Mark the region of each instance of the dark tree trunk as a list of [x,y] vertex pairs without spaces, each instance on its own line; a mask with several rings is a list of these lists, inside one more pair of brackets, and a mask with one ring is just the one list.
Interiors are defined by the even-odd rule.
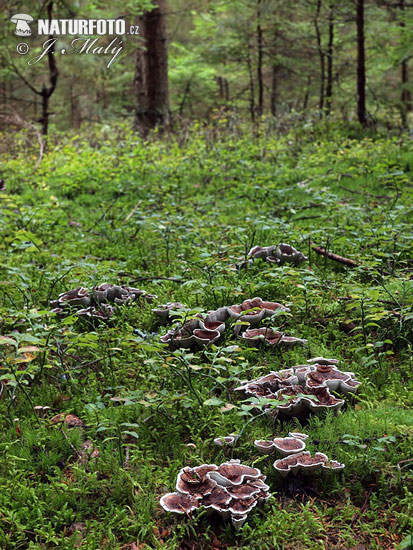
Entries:
[[228,80],[224,78],[224,90],[225,98],[226,102],[229,102],[230,98],[229,89],[229,84]]
[[308,76],[307,83],[306,92],[304,97],[303,106],[303,111],[306,111],[308,106],[309,96],[310,92],[311,80],[311,76]]
[[365,127],[367,122],[366,109],[366,84],[365,61],[365,40],[364,17],[364,0],[356,0],[356,15],[357,37],[357,113],[360,124]]
[[[408,62],[406,59],[403,59],[401,65],[401,109],[402,123],[405,128],[407,125],[407,113],[411,111],[412,107],[411,102],[411,94],[408,88],[409,83]],[[405,26],[404,16],[405,2],[404,0],[400,0],[401,19],[400,22],[401,32],[403,35]]]
[[[47,54],[49,71],[49,79],[50,85],[47,87],[44,83],[40,92],[38,92],[42,100],[42,115],[39,121],[42,125],[42,135],[46,136],[48,133],[49,120],[50,114],[49,109],[50,99],[54,92],[57,84],[58,74],[59,74],[55,59],[55,40],[53,36],[49,36],[49,38],[52,42]],[[52,20],[53,2],[49,2],[47,5],[48,20]]]
[[179,110],[179,114],[182,115],[184,110],[185,104],[190,91],[191,85],[191,80],[189,80],[186,85],[182,99],[180,103]]
[[155,0],[156,7],[139,18],[139,32],[144,41],[143,48],[138,49],[136,61],[135,80],[135,89],[137,101],[135,116],[135,128],[144,135],[156,127],[166,125],[169,121],[168,65],[166,21],[166,14],[167,0]]
[[221,102],[224,98],[224,88],[223,79],[221,76],[217,76],[216,79],[219,89],[219,98]]
[[321,34],[319,26],[319,17],[321,9],[321,0],[318,0],[317,3],[316,18],[315,16],[314,24],[316,33],[317,47],[319,53],[320,63],[320,85],[319,108],[320,116],[322,116],[324,107],[325,83],[325,55],[322,48]]
[[271,98],[271,113],[273,117],[277,116],[278,93],[278,67],[276,63],[274,63],[272,67],[272,75]]
[[277,33],[274,34],[272,49],[272,55],[274,59],[272,65],[272,71],[271,94],[271,112],[272,116],[277,117],[278,91],[278,76],[279,68],[278,63],[276,58],[277,50]]
[[334,33],[334,9],[332,6],[329,13],[329,34],[327,54],[327,79],[325,95],[326,95],[326,114],[329,115],[331,111],[331,107],[333,90],[333,67]]
[[258,95],[258,99],[257,112],[259,116],[263,114],[264,87],[263,86],[263,33],[261,25],[261,0],[257,0],[257,7],[258,5],[257,14],[257,50],[258,54],[257,65],[257,75]]
[[[7,96],[7,81],[4,79],[0,80],[0,102],[5,112],[7,112],[8,97]],[[0,130],[2,130],[6,128],[6,124],[4,120],[0,117]],[[1,69],[5,68],[5,64],[1,63]]]
[[251,59],[250,44],[248,44],[247,61],[249,80],[250,104],[250,112],[252,121],[256,120],[255,119],[255,94],[253,74],[252,67]]

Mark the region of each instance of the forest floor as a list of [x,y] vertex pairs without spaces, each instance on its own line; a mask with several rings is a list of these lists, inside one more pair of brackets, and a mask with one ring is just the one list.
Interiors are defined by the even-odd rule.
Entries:
[[[183,135],[144,142],[125,131],[86,138],[65,139],[52,145],[37,169],[35,152],[3,159],[0,206],[0,549],[135,549],[362,550],[413,548],[413,416],[412,357],[413,313],[413,152],[409,137],[351,139],[337,129],[321,137],[310,129],[284,137],[251,135],[248,131],[227,131],[218,127],[195,128]],[[251,510],[243,527],[236,533],[230,522],[200,510],[187,515],[164,512],[159,503],[161,495],[175,490],[176,476],[182,467],[223,462],[234,457],[266,474],[272,498]],[[257,414],[257,402],[235,390],[242,382],[319,357],[338,358],[341,371],[351,371],[361,384],[356,395],[333,394],[346,402],[339,413],[330,411],[289,419]],[[151,310],[164,303],[181,301],[185,306],[175,317],[181,320],[253,297],[279,302],[291,309],[262,323],[309,342],[302,347],[249,346],[233,332],[239,325],[229,318],[222,338],[205,348],[170,349],[159,340],[169,330]],[[292,430],[308,433],[307,448],[345,464],[344,471],[280,477],[272,465],[277,455],[262,456],[254,446],[254,440],[285,436]],[[104,282],[136,286],[157,297],[115,307],[108,323],[77,316],[78,305],[53,314],[49,303],[66,290],[83,287],[89,290]],[[270,263],[257,259],[240,269],[251,247],[289,243],[308,257],[301,265]],[[312,243],[357,263],[349,266],[316,253]],[[241,434],[234,447],[217,447],[212,440],[233,433]]]

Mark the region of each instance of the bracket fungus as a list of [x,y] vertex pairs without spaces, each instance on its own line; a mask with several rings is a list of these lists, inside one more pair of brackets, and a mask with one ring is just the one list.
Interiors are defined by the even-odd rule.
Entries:
[[278,246],[274,245],[266,247],[256,246],[249,251],[248,256],[253,259],[262,259],[270,263],[275,263],[282,265],[285,263],[289,263],[297,265],[306,260],[308,258],[301,252],[300,252],[290,245],[285,243],[280,243]]
[[146,291],[124,285],[120,286],[108,283],[104,283],[90,290],[80,287],[61,293],[57,299],[50,302],[51,308],[64,308],[68,306],[83,306],[83,308],[88,308],[92,306],[98,307],[102,304],[109,303],[113,303],[117,305],[132,303],[142,298],[150,304],[157,296],[146,293]]
[[[181,348],[188,348],[195,344],[199,347],[203,348],[219,340],[225,328],[225,323],[219,321],[206,323],[200,314],[194,318],[189,320],[181,326],[178,326],[168,331],[160,340],[164,343],[168,343],[172,349]],[[209,326],[215,326],[217,323],[217,328],[206,328]]]
[[93,307],[95,306],[90,306],[87,308],[76,311],[76,315],[82,318],[99,321],[108,321],[114,312],[114,308],[107,304],[101,304],[99,308]]
[[274,463],[274,467],[279,474],[283,477],[285,477],[292,471],[295,475],[299,471],[304,471],[311,472],[317,470],[328,470],[336,472],[340,471],[346,466],[343,464],[329,459],[325,454],[318,452],[317,451],[313,457],[309,451],[305,451],[300,453],[291,455],[285,458],[276,460]]
[[292,454],[299,453],[305,450],[306,444],[303,438],[295,437],[290,434],[288,437],[280,438],[275,438],[272,440],[255,440],[254,445],[258,450],[262,454],[270,454],[275,451],[284,457]]
[[242,335],[242,337],[249,346],[255,346],[260,343],[266,344],[270,346],[279,346],[292,347],[296,345],[306,345],[308,340],[289,336],[287,336],[282,332],[277,331],[271,328],[261,327],[263,328],[247,329]]
[[233,446],[239,438],[239,435],[235,434],[230,434],[229,436],[225,436],[216,438],[213,440],[215,445],[219,446],[217,447]]
[[305,384],[308,389],[322,388],[325,387],[332,391],[336,391],[344,394],[357,392],[361,382],[357,381],[353,372],[342,372],[336,367],[338,360],[332,359],[316,358],[308,361],[309,366],[300,366],[296,368],[295,372],[301,384]]
[[171,314],[172,312],[186,307],[185,305],[179,302],[168,302],[168,303],[160,305],[153,309],[152,308],[153,313],[161,319],[165,323],[170,320]]
[[199,328],[193,331],[194,338],[197,345],[202,348],[211,344],[217,341],[221,336],[221,332],[218,330],[212,330]]
[[276,372],[272,372],[260,378],[245,383],[235,390],[245,394],[260,398],[273,399],[279,402],[273,408],[266,404],[262,406],[272,414],[280,414],[289,417],[299,417],[309,412],[316,413],[328,409],[336,411],[340,410],[344,404],[344,400],[335,398],[325,386],[310,388],[299,384],[299,380],[293,368]]
[[276,395],[282,386],[290,386],[298,384],[298,379],[295,375],[293,369],[285,369],[280,371],[273,371],[257,379],[245,382],[245,383],[235,389],[235,391],[239,391],[252,396],[270,398],[276,398]]
[[171,349],[182,348],[188,348],[195,343],[195,338],[192,329],[185,324],[182,328],[175,328],[169,331],[163,336],[159,339],[164,343],[168,343]]
[[269,488],[265,483],[265,478],[258,469],[243,465],[239,460],[233,460],[219,465],[204,465],[194,468],[184,468],[179,472],[176,485],[176,492],[166,494],[160,499],[160,503],[164,510],[177,513],[188,514],[197,509],[203,507],[208,510],[217,512],[224,519],[231,519],[235,529],[238,530],[246,520],[249,512],[257,505],[265,501],[270,497]]
[[290,312],[290,309],[279,303],[275,302],[270,302],[262,300],[259,296],[252,299],[244,300],[241,304],[228,306],[226,311],[233,320],[246,322],[251,326],[255,326],[264,319],[273,316],[279,311]]
[[276,408],[277,413],[281,413],[290,417],[297,417],[310,412],[317,414],[322,411],[328,410],[339,411],[344,404],[344,400],[336,398],[330,393],[327,387],[309,389],[296,384],[292,386],[286,386],[280,389],[276,394],[276,398],[280,400],[287,398],[288,402],[278,404]]

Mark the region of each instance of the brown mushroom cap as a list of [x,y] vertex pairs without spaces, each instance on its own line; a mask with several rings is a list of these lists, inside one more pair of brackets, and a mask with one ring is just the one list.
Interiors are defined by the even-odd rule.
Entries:
[[[217,471],[221,476],[225,478],[233,484],[238,484],[242,483],[246,479],[252,479],[257,478],[260,474],[258,469],[247,466],[241,464],[228,462],[229,463],[224,463],[219,466]],[[214,480],[213,472],[211,476]]]
[[224,488],[216,486],[210,493],[202,498],[202,505],[206,507],[212,507],[216,509],[218,508],[223,509],[228,505],[232,498],[229,494]]
[[284,438],[275,438],[273,441],[275,447],[285,451],[291,451],[292,453],[297,452],[304,449],[305,445],[304,441],[291,437]]
[[166,511],[184,514],[185,513],[187,514],[199,507],[199,504],[197,499],[190,495],[177,492],[169,493],[163,496],[160,500],[160,504]]
[[215,330],[211,330],[205,329],[206,330],[200,329],[195,329],[193,332],[194,336],[198,338],[203,340],[210,341],[220,336],[220,335],[219,331]]

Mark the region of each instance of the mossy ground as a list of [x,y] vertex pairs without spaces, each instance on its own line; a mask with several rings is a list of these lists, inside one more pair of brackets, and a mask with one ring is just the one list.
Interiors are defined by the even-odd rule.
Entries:
[[[37,170],[31,155],[6,159],[2,169],[6,187],[0,194],[0,331],[17,343],[0,342],[1,414],[0,447],[0,547],[6,549],[119,549],[133,542],[140,549],[302,549],[395,549],[413,531],[412,456],[412,284],[413,155],[409,138],[369,138],[353,140],[337,129],[322,137],[311,130],[286,136],[255,136],[243,129],[234,133],[209,127],[192,129],[185,138],[170,136],[143,142],[123,129],[111,136],[77,137],[52,146]],[[285,351],[246,348],[228,329],[220,344],[203,352],[172,352],[159,345],[159,338],[167,329],[158,325],[149,304],[119,307],[109,325],[94,326],[69,315],[61,319],[50,313],[48,303],[62,291],[79,286],[91,287],[102,282],[131,283],[159,296],[154,304],[177,300],[204,311],[256,296],[288,304],[293,314],[278,317],[271,323],[291,335],[308,339],[308,347]],[[303,424],[255,418],[233,390],[243,380],[303,362],[319,355],[336,358],[362,382],[361,389],[340,414],[311,417]],[[229,526],[201,513],[190,518],[166,514],[159,506],[159,496],[172,489],[181,466],[222,461],[230,455],[263,469],[274,495],[264,507],[253,511],[238,535]],[[256,453],[254,439],[287,434],[293,427],[310,434],[309,450],[319,450],[347,465],[343,473],[285,482],[276,477],[271,460]],[[271,265],[258,261],[245,270],[232,269],[254,244],[267,245],[288,241],[310,257],[301,267]],[[360,263],[351,269],[313,253],[311,241]],[[74,413],[85,422],[85,429],[67,429],[49,421],[58,412]],[[213,445],[212,438],[243,430],[237,448],[225,453]],[[86,438],[101,450],[99,458],[81,462],[78,455]],[[40,416],[33,408],[39,405],[52,407]]]

